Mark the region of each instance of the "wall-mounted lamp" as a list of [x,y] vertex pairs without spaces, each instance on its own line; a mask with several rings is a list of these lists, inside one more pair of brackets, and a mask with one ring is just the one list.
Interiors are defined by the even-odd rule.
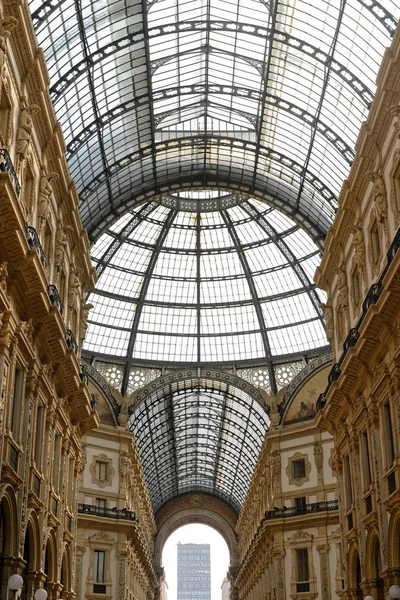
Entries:
[[18,574],[11,575],[8,581],[8,587],[13,593],[13,599],[17,599],[19,597],[18,592],[22,587],[24,582],[22,576]]
[[47,600],[48,595],[47,591],[43,588],[38,588],[35,592],[34,596],[35,600]]
[[392,585],[389,590],[389,594],[391,598],[395,599],[399,599],[400,597],[400,586],[396,585]]

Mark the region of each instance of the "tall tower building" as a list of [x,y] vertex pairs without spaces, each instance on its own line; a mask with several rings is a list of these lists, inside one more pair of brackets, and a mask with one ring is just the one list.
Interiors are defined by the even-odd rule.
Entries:
[[210,561],[210,544],[178,544],[178,575],[177,587],[178,589],[177,600],[211,600],[211,584]]

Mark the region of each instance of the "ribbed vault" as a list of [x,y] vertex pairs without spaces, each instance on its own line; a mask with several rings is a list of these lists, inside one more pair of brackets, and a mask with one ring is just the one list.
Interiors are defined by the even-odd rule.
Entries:
[[217,187],[267,199],[308,230],[315,241],[322,239],[333,220],[339,191],[351,164],[360,123],[365,119],[375,91],[375,79],[384,50],[388,46],[400,13],[399,5],[394,1],[322,0],[312,6],[304,0],[198,0],[121,1],[117,0],[33,0],[30,4],[39,43],[43,46],[51,79],[51,95],[66,138],[69,165],[81,199],[81,215],[91,238],[96,239],[116,218],[149,197],[188,187]]
[[269,422],[268,416],[256,400],[241,389],[221,381],[201,379],[194,386],[192,380],[175,381],[149,394],[134,408],[130,418],[130,429],[134,432],[154,512],[158,511],[167,501],[177,496],[191,492],[205,492],[221,498],[238,514],[246,494],[247,490]]

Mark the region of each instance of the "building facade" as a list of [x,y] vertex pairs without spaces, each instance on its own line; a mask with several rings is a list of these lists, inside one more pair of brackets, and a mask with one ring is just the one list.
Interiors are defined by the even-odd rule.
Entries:
[[[163,544],[172,531],[189,522],[202,522],[217,528],[228,544],[231,559],[225,592],[234,600],[359,600],[368,595],[383,600],[400,578],[400,31],[387,8],[379,18],[376,4],[355,3],[378,21],[379,43],[390,28],[392,40],[383,58],[374,98],[345,67],[286,32],[270,57],[280,61],[292,48],[301,48],[290,65],[299,67],[306,56],[323,63],[327,79],[341,76],[334,90],[346,85],[369,110],[353,153],[328,127],[319,132],[338,151],[337,172],[342,159],[352,163],[336,206],[297,213],[297,223],[276,218],[274,230],[258,205],[243,199],[254,193],[283,210],[294,195],[286,191],[299,174],[298,164],[275,152],[280,168],[290,163],[293,173],[281,187],[270,182],[263,194],[255,168],[240,181],[225,182],[235,196],[202,201],[205,212],[214,201],[219,211],[216,224],[200,211],[190,218],[178,212],[187,200],[162,196],[163,204],[141,205],[117,231],[115,224],[125,205],[114,206],[109,214],[104,200],[113,190],[108,178],[130,161],[120,157],[110,166],[104,153],[89,152],[90,161],[75,171],[77,180],[93,168],[93,180],[79,196],[65,158],[98,134],[96,127],[108,127],[120,109],[114,106],[100,119],[96,101],[73,139],[65,120],[65,141],[52,104],[84,73],[89,83],[79,87],[92,95],[95,61],[105,60],[113,43],[119,52],[132,44],[139,52],[129,58],[135,86],[135,102],[123,109],[139,115],[138,131],[148,117],[147,75],[141,61],[153,50],[135,38],[143,3],[126,6],[130,28],[123,40],[113,39],[89,56],[87,38],[79,38],[86,56],[69,72],[62,70],[80,43],[72,42],[59,67],[59,84],[54,87],[33,30],[50,14],[60,19],[71,14],[48,2],[31,13],[24,0],[0,0],[0,597],[9,600],[8,577],[17,573],[23,576],[22,595],[27,598],[43,587],[51,600],[156,600],[167,597],[162,562]],[[104,327],[88,316],[94,307],[87,296],[124,244],[137,247],[141,258],[129,272],[129,285],[141,278],[134,304],[112,288],[129,286],[116,279],[97,296],[110,299]],[[182,544],[180,600],[210,598],[210,553],[208,545]],[[173,115],[166,109],[141,134],[139,159],[153,174],[182,150],[170,131],[161,132],[151,148],[157,155],[147,164],[149,130]],[[254,132],[244,131],[242,123],[238,140],[226,139],[222,153],[231,177],[251,163]],[[268,246],[276,262],[266,269],[273,282],[281,271],[293,273],[268,298],[258,297],[267,258],[263,254],[253,278],[248,257]],[[184,298],[168,307],[172,326],[159,319],[140,332],[140,315],[160,314],[160,280]],[[322,332],[322,308],[332,355],[321,338],[316,349],[300,351],[302,324],[315,321]],[[210,257],[222,255],[224,277],[211,284],[228,295],[217,309],[200,297],[218,270]],[[314,270],[323,233],[318,224],[328,222],[334,207],[337,216],[327,232],[315,282],[327,295],[320,309],[309,271]],[[175,163],[170,164],[170,178],[137,194],[143,204],[176,188]],[[199,188],[223,185],[213,171],[198,176],[197,167],[184,174],[182,185]],[[304,171],[298,205],[304,190],[330,198],[328,189]],[[108,242],[91,248],[97,269],[91,265],[89,237],[80,217],[84,214],[93,239],[108,225]],[[294,119],[317,123],[309,114],[262,94],[267,105],[279,104]],[[192,262],[192,276],[185,278],[169,266],[170,254]],[[251,354],[259,344],[269,360],[235,363],[243,348]],[[239,23],[240,34],[268,40],[263,26]],[[168,226],[184,237],[193,234],[196,241],[188,249],[180,239],[171,252]],[[184,362],[190,347],[194,357],[207,347],[212,358],[205,364]],[[207,149],[188,150],[188,135],[181,156],[206,162]],[[301,285],[302,298],[293,324],[288,310]],[[137,339],[151,356],[134,362],[132,352]],[[261,74],[268,72],[261,60],[250,58],[245,64]],[[165,56],[151,61],[151,77],[167,65]],[[119,317],[130,325],[116,324],[116,341],[103,331]],[[233,95],[254,101],[255,92],[234,86]],[[104,358],[97,359],[93,338],[104,338]],[[306,248],[299,259],[288,240],[300,239]],[[246,311],[238,332],[230,331],[238,309]],[[231,30],[229,23],[208,19],[215,31]],[[171,26],[196,33],[204,22]],[[255,235],[249,224],[255,221],[261,229],[244,249],[242,239]],[[235,114],[258,126],[255,117],[237,107]],[[196,553],[203,558],[196,573],[188,573]],[[250,281],[248,295],[229,281]],[[179,356],[166,365],[158,356],[178,351]],[[77,27],[63,27],[80,37],[87,14]],[[279,346],[276,361],[271,359],[270,338]],[[171,34],[156,23],[152,36]],[[158,273],[154,263],[162,254],[165,266]],[[315,238],[303,239],[298,222]],[[193,303],[181,290],[192,285]],[[201,137],[215,149],[221,140]],[[274,21],[283,24],[293,7]],[[168,100],[169,88],[153,99]],[[208,265],[203,281],[200,276],[202,260]],[[68,107],[80,105],[69,92]],[[87,353],[81,348],[91,327]],[[85,201],[98,192],[98,205]],[[208,39],[200,51],[213,49]],[[121,180],[118,190],[132,187]],[[100,160],[108,183],[102,182]],[[240,146],[246,153],[234,160]],[[293,351],[282,353],[286,342]]]
[[210,548],[210,544],[181,543],[177,543],[177,600],[211,600],[211,571]]

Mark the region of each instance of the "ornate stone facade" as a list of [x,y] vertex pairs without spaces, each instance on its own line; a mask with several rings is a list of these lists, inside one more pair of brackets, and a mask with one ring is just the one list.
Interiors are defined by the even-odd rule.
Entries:
[[[31,19],[27,4],[16,2],[0,2],[0,132],[0,371],[1,375],[0,424],[0,596],[8,599],[7,582],[11,574],[22,573],[24,582],[22,592],[28,598],[40,587],[45,586],[50,598],[62,597],[71,600],[75,597],[75,578],[79,572],[79,562],[75,561],[77,480],[82,464],[81,436],[99,424],[87,386],[81,381],[79,359],[79,318],[84,294],[96,283],[90,262],[88,240],[78,213],[78,199],[69,175],[64,157],[64,142],[53,111],[48,90],[48,77],[42,54],[33,35]],[[72,263],[79,271],[79,294],[75,295],[69,315],[64,308],[70,293],[68,285]],[[59,274],[56,263],[56,222],[61,224],[67,239]]]
[[[342,264],[350,287],[356,283],[351,274],[356,263],[362,268],[360,306],[351,305],[344,335],[344,347],[335,322],[333,350],[334,364],[317,419],[318,425],[333,434],[335,446],[331,464],[338,476],[339,487],[342,554],[343,596],[347,598],[360,598],[370,594],[377,600],[383,599],[392,584],[400,584],[399,538],[400,472],[399,428],[400,424],[400,260],[399,205],[400,144],[399,127],[400,83],[400,31],[397,27],[391,48],[386,52],[378,79],[378,89],[367,120],[362,126],[357,145],[357,153],[348,180],[342,188],[338,213],[326,240],[326,246],[316,280],[326,291],[336,313],[341,297],[337,268]],[[350,296],[355,298],[357,290],[350,289]]]

